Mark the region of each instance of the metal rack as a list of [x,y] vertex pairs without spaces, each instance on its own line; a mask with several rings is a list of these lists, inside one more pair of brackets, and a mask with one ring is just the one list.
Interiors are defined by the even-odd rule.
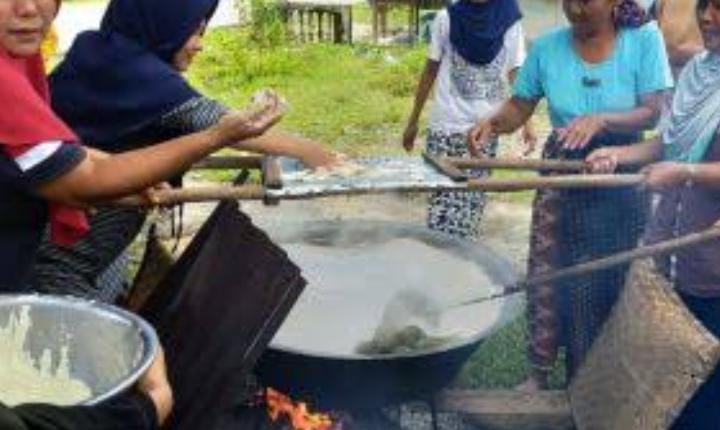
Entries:
[[[449,180],[412,184],[365,185],[354,187],[316,187],[301,191],[293,190],[283,179],[285,173],[276,158],[255,156],[245,157],[212,157],[195,165],[194,169],[253,169],[262,171],[262,184],[202,186],[158,191],[154,196],[156,205],[170,205],[182,203],[233,200],[263,200],[267,203],[274,204],[283,200],[299,200],[341,195],[356,195],[401,192],[426,192],[446,190],[468,190],[492,192],[513,192],[542,189],[612,188],[639,186],[644,181],[641,174],[618,174],[602,175],[582,173],[585,164],[577,161],[502,159],[470,159],[435,157],[425,154],[424,159],[426,164],[437,172],[439,178],[449,178]],[[541,171],[553,171],[563,173],[559,175],[516,178],[469,178],[463,170],[477,167],[495,169],[507,169]],[[113,201],[113,206],[148,206],[148,201],[136,196]]]

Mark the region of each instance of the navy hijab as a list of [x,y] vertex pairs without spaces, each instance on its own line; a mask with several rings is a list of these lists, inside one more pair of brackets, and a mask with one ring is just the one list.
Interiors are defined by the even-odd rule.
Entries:
[[99,31],[88,31],[78,36],[64,60],[50,76],[50,83],[53,109],[80,137],[87,144],[112,152],[119,140],[143,128],[178,106],[199,95],[171,64],[173,56],[199,27],[203,20],[211,18],[219,0],[111,0]]
[[450,40],[453,47],[460,56],[470,63],[477,65],[484,65],[493,61],[503,48],[505,34],[509,28],[522,18],[519,6],[516,0],[490,0],[484,3],[476,3],[469,0],[460,0],[448,8],[450,20]]

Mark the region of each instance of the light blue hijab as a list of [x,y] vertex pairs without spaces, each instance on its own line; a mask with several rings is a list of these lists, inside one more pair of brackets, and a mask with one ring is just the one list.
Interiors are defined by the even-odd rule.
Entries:
[[672,105],[672,113],[669,126],[663,131],[662,138],[665,147],[665,159],[675,161],[694,163],[702,161],[714,139],[720,124],[720,54],[707,51],[698,55],[689,62],[683,70],[678,80]]

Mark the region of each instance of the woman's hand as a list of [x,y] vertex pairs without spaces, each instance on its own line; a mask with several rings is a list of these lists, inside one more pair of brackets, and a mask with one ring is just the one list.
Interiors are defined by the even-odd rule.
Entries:
[[609,174],[614,173],[621,162],[624,154],[624,151],[622,147],[604,147],[593,151],[587,156],[585,160],[588,165],[588,168],[591,173],[604,174]]
[[470,131],[468,135],[468,149],[471,155],[476,157],[480,155],[484,151],[482,151],[497,134],[495,133],[493,124],[491,119],[485,119],[477,123]]
[[303,142],[299,143],[295,156],[299,160],[308,168],[315,169],[322,167],[331,167],[340,163],[341,158],[336,152],[332,151],[322,144],[313,141],[303,140]]
[[146,201],[147,206],[159,206],[160,202],[158,196],[158,192],[169,190],[173,187],[167,182],[163,182],[148,188],[139,195]]
[[403,135],[403,146],[405,150],[409,153],[413,151],[418,132],[418,127],[416,122],[409,122],[407,125]]
[[161,427],[170,414],[173,406],[173,393],[167,378],[167,370],[165,360],[164,352],[161,347],[153,362],[146,372],[142,375],[137,384],[137,389],[151,399],[155,406],[158,419],[158,423]]
[[532,124],[528,121],[522,129],[521,138],[525,148],[522,156],[527,156],[533,153],[537,145],[538,139],[537,135]]
[[681,186],[686,184],[692,180],[692,165],[686,163],[670,162],[659,162],[645,167],[641,172],[645,177],[645,186],[649,189],[655,191]]
[[262,104],[250,111],[237,111],[231,112],[223,116],[220,120],[213,128],[220,138],[223,145],[226,145],[260,136],[282,119],[284,112],[284,106],[276,95],[269,95]]
[[596,135],[606,129],[607,125],[607,119],[602,115],[589,115],[576,118],[565,127],[558,130],[558,137],[564,148],[570,150],[576,150],[585,148]]

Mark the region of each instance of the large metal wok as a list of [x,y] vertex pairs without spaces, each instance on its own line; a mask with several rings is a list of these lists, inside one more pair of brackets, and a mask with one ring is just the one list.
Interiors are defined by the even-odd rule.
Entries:
[[[365,221],[336,221],[279,227],[273,237],[302,269],[309,285],[256,367],[262,383],[297,397],[314,401],[326,408],[370,408],[407,400],[427,400],[452,380],[462,365],[485,338],[517,315],[521,307],[517,299],[499,300],[466,307],[451,307],[453,303],[496,291],[515,280],[512,269],[507,262],[480,244],[456,239],[414,225]],[[414,291],[437,302],[444,311],[440,320],[429,329],[434,335],[445,336],[446,342],[423,350],[382,355],[365,355],[357,352],[356,347],[371,338],[379,325],[387,316],[387,306],[409,291]],[[400,315],[411,325],[423,315]]]

